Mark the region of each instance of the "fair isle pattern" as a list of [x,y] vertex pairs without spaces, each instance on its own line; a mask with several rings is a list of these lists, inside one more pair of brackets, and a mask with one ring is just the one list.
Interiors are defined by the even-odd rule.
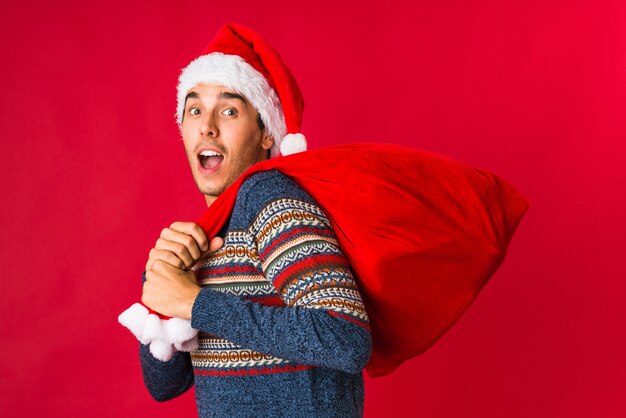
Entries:
[[312,291],[295,302],[293,306],[305,306],[323,309],[329,309],[340,313],[344,313],[355,317],[359,319],[364,327],[368,321],[368,317],[358,292],[357,290],[337,287],[336,288],[324,289]]
[[[273,306],[294,306],[325,310],[331,315],[339,317],[369,330],[368,318],[348,263],[339,248],[330,223],[324,213],[316,205],[293,198],[273,199],[260,210],[247,229],[230,228],[224,238],[224,246],[193,267],[199,284],[216,291],[238,296],[243,299]],[[200,331],[198,349],[190,353],[194,374],[205,376],[228,376],[288,372],[308,369],[312,367],[296,363],[239,346],[221,337]]]
[[[203,287],[208,287],[216,291],[235,295],[239,297],[268,305],[284,306],[274,287],[257,268],[258,254],[255,247],[248,246],[248,233],[238,230],[230,230],[224,238],[224,246],[219,250],[198,263],[194,268],[198,282]],[[244,348],[212,334],[199,332],[199,348],[190,353],[194,374],[208,376],[219,376],[272,373],[293,370],[293,365],[289,361]]]
[[339,247],[330,223],[319,207],[297,199],[282,198],[273,200],[261,210],[250,226],[249,232],[257,246],[260,266],[268,280],[272,283],[287,305],[327,310],[355,323],[369,329],[369,323],[366,311],[349,266]]
[[347,261],[341,254],[330,225],[311,197],[282,173],[272,170],[254,174],[242,184],[230,219],[219,234],[226,239],[223,248],[199,264],[194,270],[203,288],[193,305],[192,324],[199,331],[199,347],[190,353],[176,353],[170,363],[164,364],[151,355],[147,346],[141,345],[141,361],[144,380],[154,398],[161,401],[172,399],[194,386],[199,417],[259,416],[362,417],[364,400],[363,369],[371,353],[371,337],[366,314]]
[[214,290],[235,295],[247,299],[259,300],[266,299],[275,301],[267,304],[275,304],[277,294],[275,289],[267,280],[258,269],[254,261],[259,259],[255,248],[248,245],[248,236],[244,231],[230,230],[224,238],[224,246],[219,250],[198,263],[194,268],[198,282],[202,286],[209,287]]
[[[332,231],[332,227],[325,215],[317,206],[295,199],[285,198],[272,201],[264,208],[260,212],[249,228],[250,235],[256,238],[257,248],[262,248],[267,253],[274,253],[278,254],[282,252],[280,247],[293,245],[295,243],[272,239],[279,233],[292,228],[296,224],[300,227],[298,232],[289,237],[282,236],[298,243],[306,243],[307,241],[323,239],[334,245],[339,245]],[[264,267],[273,261],[272,257],[264,256],[263,261]]]
[[253,375],[270,374],[308,370],[313,369],[314,366],[299,364],[288,364],[284,365],[255,367],[244,369],[195,369],[193,373],[197,376],[236,376]]
[[200,333],[199,338],[199,349],[191,352],[191,359],[194,369],[205,375],[208,375],[214,372],[217,376],[226,370],[237,370],[242,374],[246,374],[246,370],[251,368],[271,370],[272,369],[277,370],[276,366],[288,366],[290,362],[276,357],[240,347],[224,339],[205,333]]
[[[272,257],[271,261],[264,262],[263,266],[268,276],[275,276],[290,265],[305,257],[309,257],[318,254],[333,254],[337,246],[325,241],[321,241],[319,236],[307,232],[306,241],[298,239],[288,245],[288,244],[277,245],[273,254],[276,255],[283,254],[279,259]],[[308,245],[300,245],[306,242]]]

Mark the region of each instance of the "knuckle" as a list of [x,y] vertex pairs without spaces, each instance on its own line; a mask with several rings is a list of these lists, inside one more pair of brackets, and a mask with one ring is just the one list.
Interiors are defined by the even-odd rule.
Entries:
[[181,267],[182,261],[172,253],[167,253],[165,257],[167,262],[172,265],[174,266]]

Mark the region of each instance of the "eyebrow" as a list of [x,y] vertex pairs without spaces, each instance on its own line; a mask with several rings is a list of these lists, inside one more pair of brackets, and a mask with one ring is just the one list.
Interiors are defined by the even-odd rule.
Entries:
[[[241,95],[237,93],[227,92],[220,92],[222,93],[218,94],[217,98],[222,100],[225,99],[237,99],[241,101],[245,104],[247,104],[247,101],[244,96]],[[189,98],[193,98],[195,99],[199,98],[199,96],[197,92],[192,91],[188,93],[187,94],[184,102],[186,106],[186,103]]]
[[[187,108],[186,106],[187,100],[190,98],[198,98],[199,96],[197,93],[192,91],[192,92],[187,93],[187,94],[185,97],[184,103],[185,113]],[[184,115],[183,118],[184,120]]]
[[192,91],[192,92],[187,93],[186,97],[185,98],[185,102],[190,98],[197,98],[199,97],[197,93]]
[[226,92],[222,92],[218,95],[218,99],[237,99],[241,101],[245,104],[247,103],[247,100],[241,95],[237,93]]

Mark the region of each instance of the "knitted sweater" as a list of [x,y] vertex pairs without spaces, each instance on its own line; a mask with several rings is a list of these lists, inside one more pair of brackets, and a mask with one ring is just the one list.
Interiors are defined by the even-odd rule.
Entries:
[[192,326],[199,330],[199,349],[190,353],[177,352],[169,362],[157,361],[142,344],[140,354],[145,384],[155,400],[164,401],[182,394],[195,383],[196,400],[200,417],[301,417],[357,417],[363,414],[364,391],[362,373],[372,351],[368,318],[348,262],[340,250],[329,220],[309,195],[277,170],[256,173],[241,186],[231,218],[220,234],[226,240],[223,247],[194,267],[201,290],[192,308]]

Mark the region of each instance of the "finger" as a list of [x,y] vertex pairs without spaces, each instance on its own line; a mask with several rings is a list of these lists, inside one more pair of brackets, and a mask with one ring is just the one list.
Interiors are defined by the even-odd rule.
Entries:
[[172,230],[192,236],[196,242],[198,246],[202,251],[206,251],[209,247],[208,240],[206,235],[204,231],[198,224],[191,222],[174,222],[170,227]]
[[186,246],[180,243],[161,238],[159,238],[156,243],[155,248],[159,250],[163,250],[171,252],[179,258],[183,262],[186,267],[190,267],[194,263],[194,259]]
[[146,276],[146,280],[144,283],[144,289],[146,285],[146,284],[150,283],[153,279],[154,278],[154,274],[152,270],[147,270],[145,276]]
[[157,259],[153,262],[151,270],[149,270],[153,275],[153,280],[158,281],[156,280],[160,280],[167,279],[173,273],[179,272],[183,270],[177,268],[165,261],[160,259]]
[[220,249],[224,244],[224,240],[220,237],[214,237],[210,242],[209,248],[209,252],[214,252]]
[[170,251],[153,248],[150,252],[148,261],[146,265],[146,270],[150,270],[154,261],[158,259],[162,260],[175,267],[181,269],[185,269],[185,264],[180,258]]
[[161,233],[161,238],[170,241],[176,242],[186,247],[187,250],[194,260],[197,260],[201,255],[201,251],[197,243],[194,238],[190,235],[176,231],[170,228],[164,228]]
[[153,299],[153,291],[152,287],[153,287],[151,282],[147,281],[144,285],[142,289],[141,302],[143,304],[151,309],[153,309],[153,303],[152,305]]

